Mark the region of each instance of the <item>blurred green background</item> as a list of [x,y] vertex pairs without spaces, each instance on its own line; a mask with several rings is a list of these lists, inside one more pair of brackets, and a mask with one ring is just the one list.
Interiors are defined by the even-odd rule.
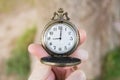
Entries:
[[40,43],[40,40],[41,32],[43,29],[45,24],[50,20],[52,16],[54,11],[56,11],[61,7],[65,9],[68,13],[71,20],[76,26],[86,30],[87,34],[87,38],[86,42],[80,47],[88,51],[89,55],[89,60],[81,67],[85,72],[87,76],[87,80],[120,80],[120,63],[119,65],[120,57],[120,5],[120,0],[75,0],[77,1],[69,0],[54,0],[50,1],[44,0],[0,0],[0,68],[0,80],[27,80],[30,73],[33,68],[35,62],[34,57],[31,57],[27,49],[28,45],[34,42],[36,43]]

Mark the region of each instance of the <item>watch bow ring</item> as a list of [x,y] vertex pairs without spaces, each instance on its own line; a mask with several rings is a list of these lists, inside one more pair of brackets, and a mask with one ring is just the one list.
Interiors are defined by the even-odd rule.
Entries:
[[63,11],[63,9],[61,8],[56,12],[54,12],[54,15],[49,23],[48,23],[43,31],[41,38],[42,39],[41,42],[42,46],[46,51],[46,52],[50,55],[42,58],[41,58],[40,62],[47,65],[63,67],[66,66],[73,66],[77,65],[81,63],[81,60],[77,58],[73,57],[70,57],[71,54],[75,51],[78,46],[80,41],[78,40],[80,40],[78,29],[70,22],[70,18],[68,17],[68,13]]

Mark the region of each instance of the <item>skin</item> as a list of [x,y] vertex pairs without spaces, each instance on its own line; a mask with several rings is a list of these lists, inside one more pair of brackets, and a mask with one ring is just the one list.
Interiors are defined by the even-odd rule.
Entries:
[[79,58],[82,60],[82,63],[78,65],[77,66],[78,69],[76,70],[72,68],[74,67],[58,67],[48,66],[40,63],[39,59],[45,56],[48,56],[47,52],[44,50],[40,44],[33,44],[29,45],[28,50],[31,54],[37,57],[36,62],[36,63],[35,67],[34,67],[32,72],[28,80],[86,80],[86,78],[85,74],[80,68],[81,65],[88,59],[88,55],[87,51],[86,51],[82,49],[80,49],[80,45],[86,40],[86,33],[85,31],[80,29],[79,31],[80,37],[80,43],[77,49],[76,50],[71,56]]

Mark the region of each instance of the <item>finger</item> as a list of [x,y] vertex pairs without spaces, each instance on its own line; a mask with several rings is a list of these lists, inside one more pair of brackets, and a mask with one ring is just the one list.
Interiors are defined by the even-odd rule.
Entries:
[[71,56],[74,57],[81,59],[82,62],[86,61],[88,58],[88,52],[86,50],[82,49],[80,49],[80,45],[77,49]]
[[[50,72],[52,72],[51,69],[51,67],[46,65],[41,64],[39,61],[40,60],[38,60],[36,65],[32,72],[32,73],[29,78],[29,80],[45,80],[50,76]],[[29,52],[39,58],[46,56],[47,56],[46,50],[45,52],[41,45],[37,44],[31,44],[28,48]],[[54,78],[53,75],[52,77]]]
[[66,69],[66,73],[65,77],[67,78],[73,71],[70,67],[69,69]]
[[81,62],[79,65],[77,65],[78,70],[82,64],[86,61],[88,60],[88,52],[86,50],[82,49],[81,50],[79,46],[78,49],[70,56],[78,58],[82,61]]
[[86,77],[84,72],[80,70],[77,70],[75,71],[68,76],[65,80],[86,80]]
[[44,57],[48,55],[47,53],[40,44],[31,44],[30,46],[29,44],[28,50],[30,53],[38,57],[39,58]]
[[[88,52],[86,50],[82,49],[81,50],[79,46],[76,51],[71,55],[69,56],[77,58],[79,58],[81,61],[82,62],[78,65],[77,66],[79,69],[81,64],[82,63],[88,60]],[[72,68],[73,67],[65,67],[64,69],[68,70]]]
[[[46,80],[48,77],[50,73],[51,71],[52,73],[51,68],[51,67],[41,64],[38,60],[37,62],[28,80]],[[54,77],[53,76],[53,78],[54,78]]]
[[66,75],[66,70],[62,67],[56,67],[54,66],[53,65],[52,70],[54,73],[56,77],[56,80],[64,80]]
[[86,34],[85,30],[79,29],[80,40],[80,44],[82,44],[86,39]]

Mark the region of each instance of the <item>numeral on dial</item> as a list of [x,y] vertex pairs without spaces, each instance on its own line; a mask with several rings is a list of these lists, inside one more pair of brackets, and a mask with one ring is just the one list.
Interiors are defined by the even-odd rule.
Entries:
[[52,45],[52,42],[50,42],[49,45]]
[[67,50],[67,46],[64,46],[64,49]]
[[58,26],[58,29],[61,30],[62,30],[62,26]]
[[59,51],[63,50],[61,49],[63,48],[59,48]]
[[67,31],[67,28],[65,28],[65,31]]
[[52,37],[48,37],[47,40],[50,40],[51,38]]
[[55,50],[56,48],[56,46],[52,46],[54,47]]
[[53,28],[53,31],[57,31],[57,28]]
[[50,32],[50,35],[53,35],[53,32]]
[[70,40],[73,40],[73,37],[70,37]]
[[71,35],[71,32],[68,32],[68,35]]
[[70,45],[70,42],[67,44]]

